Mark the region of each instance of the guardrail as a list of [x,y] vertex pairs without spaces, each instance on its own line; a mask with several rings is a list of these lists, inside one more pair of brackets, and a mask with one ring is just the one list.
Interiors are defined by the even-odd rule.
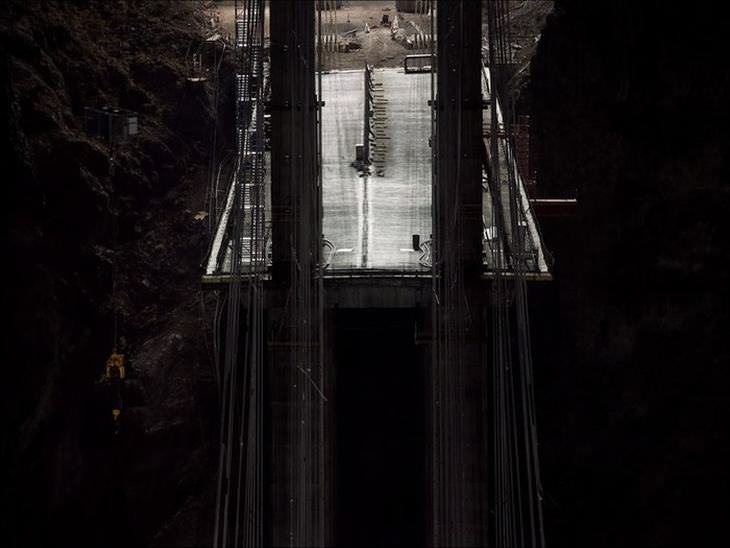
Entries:
[[404,58],[404,71],[407,73],[418,73],[431,72],[433,65],[433,60],[434,56],[430,54],[416,54],[414,55],[409,55]]

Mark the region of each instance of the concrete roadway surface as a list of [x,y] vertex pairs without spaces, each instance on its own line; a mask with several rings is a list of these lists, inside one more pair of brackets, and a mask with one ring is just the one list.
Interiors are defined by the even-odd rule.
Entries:
[[383,85],[379,89],[383,97],[378,106],[385,121],[378,145],[386,147],[382,175],[364,176],[351,165],[355,158],[355,145],[363,142],[364,79],[363,70],[326,73],[322,75],[322,96],[325,103],[322,113],[323,234],[336,248],[328,270],[371,269],[401,271],[428,271],[418,263],[423,253],[412,249],[412,234],[419,234],[421,242],[431,239],[431,152],[429,141],[431,131],[428,102],[431,92],[431,74],[405,74],[402,69],[375,69],[373,81]]

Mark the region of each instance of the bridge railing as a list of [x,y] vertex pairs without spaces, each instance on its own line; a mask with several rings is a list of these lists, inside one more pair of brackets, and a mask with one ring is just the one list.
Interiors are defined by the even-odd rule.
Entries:
[[407,73],[416,73],[431,72],[433,64],[433,55],[429,54],[417,54],[413,55],[409,55],[404,57],[404,71]]

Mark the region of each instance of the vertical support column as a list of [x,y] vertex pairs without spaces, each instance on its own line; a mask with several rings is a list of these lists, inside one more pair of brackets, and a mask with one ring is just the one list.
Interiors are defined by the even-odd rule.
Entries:
[[[317,160],[316,156],[317,128],[315,85],[314,24],[314,7],[312,3],[293,0],[272,0],[270,6],[271,50],[271,126],[272,233],[273,273],[275,281],[288,283],[293,255],[298,255],[308,263],[312,261],[311,252],[318,249],[320,234],[317,201]],[[295,186],[299,188],[297,204],[293,201]],[[295,226],[306,228],[304,232],[297,229],[296,246],[294,240]]]
[[[454,214],[459,216],[463,228],[458,243],[461,247],[463,266],[468,277],[478,276],[481,269],[481,202],[482,198],[481,183],[482,145],[481,135],[482,111],[481,80],[481,1],[456,0],[447,2],[440,2],[437,12],[437,117],[437,190],[438,209],[441,220],[454,219]],[[443,231],[439,236],[438,245],[446,244]],[[453,210],[455,196],[459,196],[456,206],[457,211]],[[445,227],[445,222],[439,222],[436,226]],[[445,204],[452,204],[450,211]],[[448,245],[458,245],[453,241]]]
[[315,3],[298,0],[270,0],[271,56],[271,169],[273,278],[281,296],[277,326],[270,341],[272,383],[270,395],[271,423],[271,546],[321,546],[330,543],[330,502],[325,491],[327,486],[326,425],[327,412],[323,390],[327,388],[322,356],[322,336],[321,281],[319,274],[321,247],[321,202],[318,178],[318,108],[315,87],[316,68],[315,49]]
[[433,304],[434,347],[432,369],[432,493],[432,546],[484,546],[486,538],[486,466],[484,455],[483,378],[481,327],[476,304],[482,265],[482,161],[481,28],[481,2],[472,0],[440,1],[437,6],[437,93],[435,105],[435,178],[433,211],[434,289],[437,296]]

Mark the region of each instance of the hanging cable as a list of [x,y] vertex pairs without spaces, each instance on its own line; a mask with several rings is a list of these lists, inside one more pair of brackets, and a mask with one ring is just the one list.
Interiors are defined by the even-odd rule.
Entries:
[[[262,501],[252,495],[260,491],[262,485],[260,434],[262,421],[258,390],[262,362],[259,349],[261,345],[260,312],[263,305],[260,295],[261,272],[260,261],[262,243],[260,234],[263,229],[262,207],[260,201],[263,184],[263,84],[262,79],[263,0],[237,0],[235,6],[235,48],[237,69],[236,86],[236,148],[235,167],[232,180],[234,199],[228,231],[231,279],[228,287],[225,343],[222,374],[221,437],[213,545],[217,547],[231,545],[255,546],[260,545],[253,531],[261,531],[263,516]],[[246,310],[245,322],[241,333],[240,317],[243,306]],[[245,278],[247,290],[244,299],[241,289]],[[243,338],[242,353],[238,342]]]
[[[529,318],[527,312],[524,211],[520,185],[517,178],[513,135],[514,107],[508,87],[509,66],[511,62],[509,27],[509,4],[504,0],[487,0],[486,5],[488,27],[490,86],[490,186],[497,237],[497,251],[492,253],[494,269],[492,329],[492,393],[493,401],[491,418],[494,426],[492,461],[494,492],[492,500],[494,514],[492,538],[497,546],[544,546],[536,430],[534,420],[534,400],[529,328]],[[507,275],[513,283],[507,283]]]

